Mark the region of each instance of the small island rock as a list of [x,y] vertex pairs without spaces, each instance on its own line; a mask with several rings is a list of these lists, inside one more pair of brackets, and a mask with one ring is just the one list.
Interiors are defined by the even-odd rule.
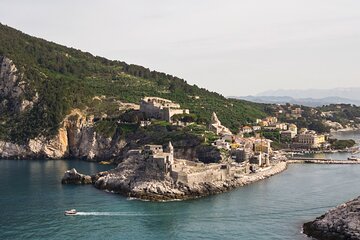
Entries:
[[63,183],[61,184],[93,184],[92,177],[90,176],[78,173],[75,168],[70,169],[72,170],[68,170],[65,172],[61,182]]
[[303,226],[304,233],[310,236],[320,240],[336,240],[340,239],[359,240],[360,238],[360,196],[348,202],[342,204],[335,208],[330,210],[325,214],[319,217],[313,221],[306,223]]

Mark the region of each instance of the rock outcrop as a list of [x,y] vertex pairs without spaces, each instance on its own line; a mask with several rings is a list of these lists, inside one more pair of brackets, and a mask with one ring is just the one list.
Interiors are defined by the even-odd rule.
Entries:
[[232,134],[230,130],[229,129],[222,125],[215,112],[212,113],[211,122],[209,126],[209,129],[217,134],[225,135],[228,134]]
[[336,208],[332,209],[325,214],[317,218],[313,221],[304,224],[303,229],[304,233],[310,236],[320,240],[332,240],[347,239],[351,240],[360,239],[360,196],[355,199],[340,205]]
[[91,176],[81,174],[77,172],[75,168],[66,171],[62,179],[62,184],[91,184],[93,183],[92,178]]
[[0,141],[0,154],[1,158],[25,158],[29,156],[29,150],[24,146],[8,142],[2,141]]
[[6,109],[11,111],[15,113],[21,112],[32,108],[38,97],[37,93],[30,93],[27,82],[23,80],[23,76],[19,73],[17,68],[11,59],[0,55],[0,109],[0,113]]

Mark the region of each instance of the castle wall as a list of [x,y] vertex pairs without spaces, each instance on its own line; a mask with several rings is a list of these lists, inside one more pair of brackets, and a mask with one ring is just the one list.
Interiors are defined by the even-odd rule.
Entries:
[[140,111],[145,113],[147,117],[152,118],[162,119],[163,117],[163,112],[161,108],[159,107],[157,107],[149,103],[143,102],[143,100],[140,104]]
[[226,179],[230,176],[230,172],[228,168],[224,169],[208,169],[201,171],[189,173],[187,173],[183,171],[185,169],[178,169],[171,171],[171,177],[177,182],[182,182],[182,183],[190,185],[197,184],[205,182],[222,181]]
[[158,98],[148,98],[148,97],[143,99],[140,103],[140,111],[144,112],[147,116],[147,117],[160,119],[171,122],[171,117],[176,114],[185,114],[183,113],[189,114],[189,110],[187,109],[180,109],[180,105],[176,103],[171,102],[170,100]]

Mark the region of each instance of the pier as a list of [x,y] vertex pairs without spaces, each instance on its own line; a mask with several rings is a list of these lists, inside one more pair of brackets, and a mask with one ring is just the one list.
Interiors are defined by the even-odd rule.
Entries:
[[320,158],[302,158],[299,157],[295,158],[291,158],[286,161],[289,164],[360,164],[360,161],[354,160],[336,160]]

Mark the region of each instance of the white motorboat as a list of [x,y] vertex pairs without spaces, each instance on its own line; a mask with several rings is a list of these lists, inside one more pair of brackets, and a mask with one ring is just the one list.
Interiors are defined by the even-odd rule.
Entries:
[[77,212],[76,209],[70,209],[72,210],[68,210],[63,213],[67,216],[73,215],[76,215]]

